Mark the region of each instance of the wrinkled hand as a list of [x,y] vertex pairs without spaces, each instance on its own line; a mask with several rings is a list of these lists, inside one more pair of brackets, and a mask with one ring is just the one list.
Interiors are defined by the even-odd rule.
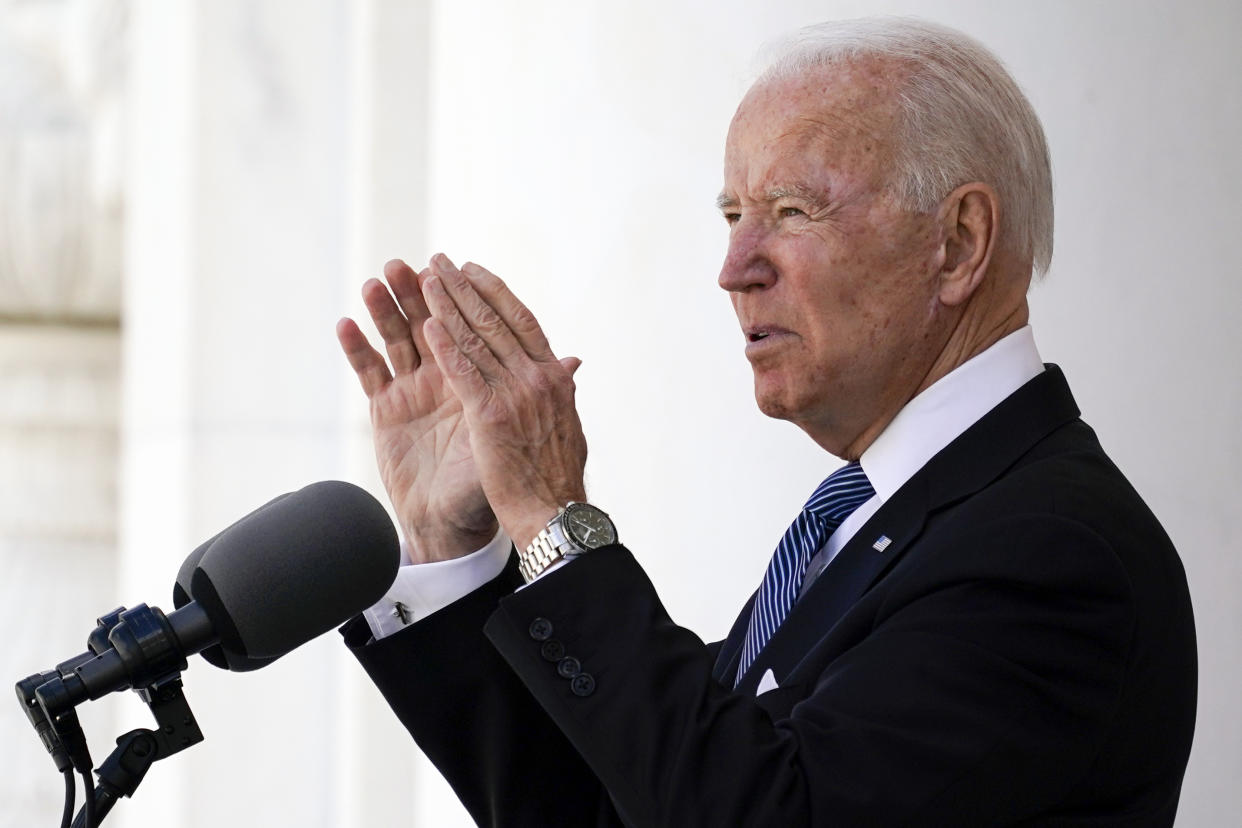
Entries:
[[424,326],[426,341],[449,386],[461,401],[482,486],[501,524],[519,549],[524,548],[566,502],[586,500],[583,479],[587,448],[574,401],[575,386],[572,377],[581,361],[573,358],[556,359],[536,319],[499,278],[476,264],[465,264],[460,271],[446,257],[437,254],[420,284],[432,317]]
[[484,546],[496,532],[497,522],[480,485],[461,404],[448,385],[427,346],[424,331],[429,314],[415,274],[403,261],[389,261],[383,270],[392,293],[377,279],[368,280],[362,287],[363,300],[385,344],[392,371],[352,319],[342,319],[337,326],[337,338],[369,401],[374,443],[380,474],[409,544],[412,561],[419,563],[462,556]]

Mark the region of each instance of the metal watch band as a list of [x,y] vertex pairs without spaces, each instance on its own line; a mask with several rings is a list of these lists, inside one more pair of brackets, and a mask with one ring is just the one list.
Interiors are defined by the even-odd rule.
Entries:
[[[519,570],[525,582],[530,583],[550,566],[563,556],[558,544],[554,542],[549,526],[542,529],[528,547],[523,551],[519,551]],[[551,523],[559,525],[560,514]]]
[[[524,551],[519,552],[519,569],[526,583],[531,582],[559,560],[576,557],[590,550],[606,544],[616,542],[615,528],[606,513],[591,504],[571,501],[558,512],[539,533]],[[592,527],[589,520],[585,525],[587,535],[577,539],[568,524],[571,515],[578,515],[577,520],[581,522],[584,514],[594,515],[596,525]],[[601,519],[607,526],[598,525]],[[598,532],[602,538],[594,538]]]

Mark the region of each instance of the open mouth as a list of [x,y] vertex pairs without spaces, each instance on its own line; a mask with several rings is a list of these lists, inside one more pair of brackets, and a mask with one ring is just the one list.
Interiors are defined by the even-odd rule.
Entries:
[[755,325],[744,327],[743,331],[748,344],[753,344],[761,342],[768,339],[778,339],[790,333],[787,330],[775,325]]

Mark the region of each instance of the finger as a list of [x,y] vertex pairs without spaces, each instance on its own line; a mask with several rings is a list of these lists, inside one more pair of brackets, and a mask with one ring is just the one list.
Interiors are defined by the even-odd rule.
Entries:
[[400,308],[406,317],[417,354],[421,358],[427,354],[426,343],[423,335],[422,326],[430,314],[421,292],[419,277],[408,264],[398,258],[385,263],[384,274]]
[[447,327],[438,317],[434,316],[423,325],[429,350],[451,391],[462,401],[464,410],[468,413],[477,409],[484,403],[491,391],[487,382],[472,359],[463,352]]
[[555,359],[552,349],[535,316],[511,291],[503,281],[485,268],[474,263],[466,263],[461,270],[481,297],[504,321],[507,327],[528,354],[537,361],[549,361]]
[[[434,321],[450,336],[459,352],[473,363],[483,377],[497,379],[506,371],[485,341],[471,328],[446,290],[440,277],[433,273],[423,283],[423,294]],[[430,347],[431,342],[426,323],[424,329]],[[437,360],[443,373],[446,367]]]
[[393,379],[385,360],[369,343],[366,337],[352,319],[343,318],[337,323],[336,333],[344,354],[359,380],[368,399]]
[[370,279],[362,286],[362,297],[370,315],[383,340],[394,372],[399,375],[412,372],[419,364],[420,360],[412,338],[409,322],[394,300],[388,289],[377,279]]
[[575,375],[582,363],[582,360],[576,357],[570,356],[570,357],[559,358],[559,363],[568,371],[571,377]]
[[432,258],[431,270],[439,279],[452,299],[463,319],[488,347],[500,362],[513,367],[513,360],[518,357],[524,358],[528,356],[524,348],[501,316],[481,297],[462,271],[458,270],[444,255],[440,254]]

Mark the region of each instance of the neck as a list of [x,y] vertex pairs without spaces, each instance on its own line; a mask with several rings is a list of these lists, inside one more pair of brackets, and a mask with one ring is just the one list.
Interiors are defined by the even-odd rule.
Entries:
[[919,394],[963,364],[989,348],[997,342],[1028,324],[1029,309],[1024,293],[1019,301],[1000,312],[986,313],[972,313],[972,302],[968,304],[948,328],[943,344],[921,372],[915,372],[915,378],[904,385],[906,390],[894,392],[891,402],[883,408],[881,416],[873,418],[871,423],[843,446],[831,444],[811,435],[823,447],[831,453],[848,461],[857,460],[883,432],[902,409]]
[[954,328],[948,341],[932,364],[915,391],[905,403],[966,362],[986,350],[1005,337],[1027,325],[1029,321],[1029,309],[1024,298],[1020,305],[992,318],[972,319],[966,314]]

